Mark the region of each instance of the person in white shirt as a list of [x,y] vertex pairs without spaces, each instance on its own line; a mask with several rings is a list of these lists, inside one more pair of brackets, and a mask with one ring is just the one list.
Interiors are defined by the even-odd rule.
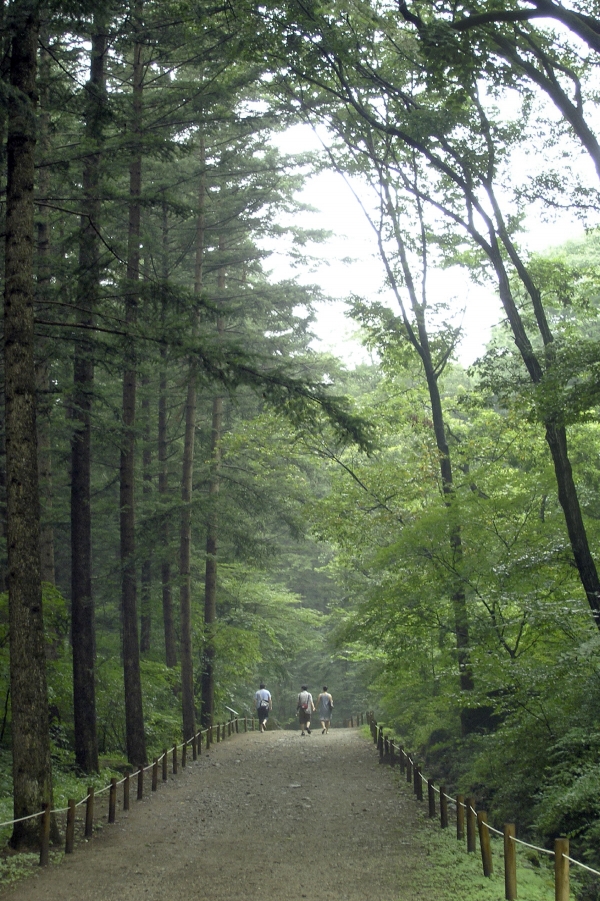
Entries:
[[266,688],[264,683],[260,683],[259,689],[255,694],[255,703],[259,724],[260,731],[265,732],[266,730],[269,712],[272,708],[272,699],[271,694]]
[[315,709],[315,707],[311,693],[308,690],[306,685],[303,685],[298,696],[297,709],[301,731],[301,735],[304,736],[306,731],[310,736],[311,733],[310,724],[311,718],[311,714]]

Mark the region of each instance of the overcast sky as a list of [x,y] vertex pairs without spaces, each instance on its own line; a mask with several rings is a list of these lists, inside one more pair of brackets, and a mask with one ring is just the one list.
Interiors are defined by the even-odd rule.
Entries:
[[[351,190],[341,176],[335,173],[325,172],[310,179],[300,197],[302,201],[315,208],[315,213],[304,213],[297,222],[309,228],[322,228],[332,232],[332,237],[319,250],[324,262],[314,271],[300,273],[301,282],[318,284],[326,295],[338,298],[337,302],[320,308],[316,330],[321,342],[320,349],[332,350],[350,366],[369,357],[352,336],[357,326],[344,316],[344,299],[354,293],[366,298],[383,299],[379,292],[384,279],[383,268],[378,255],[375,236]],[[457,354],[463,365],[469,365],[481,354],[490,335],[491,327],[499,321],[503,312],[494,292],[472,284],[466,274],[458,270],[430,273],[428,284],[431,297],[451,304],[457,324],[462,320],[464,336]],[[573,220],[563,220],[559,223],[543,223],[537,211],[532,210],[525,243],[530,250],[539,251],[559,244],[582,233],[583,229]],[[297,126],[277,138],[277,144],[284,154],[318,149],[318,142],[309,126]],[[285,260],[274,260],[274,277],[282,278],[289,274]],[[389,303],[394,307],[394,301],[388,296]]]

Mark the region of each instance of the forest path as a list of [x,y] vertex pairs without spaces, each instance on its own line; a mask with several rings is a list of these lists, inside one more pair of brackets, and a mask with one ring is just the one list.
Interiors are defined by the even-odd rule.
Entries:
[[353,729],[332,729],[326,736],[317,728],[303,738],[297,732],[276,730],[235,735],[205,753],[140,803],[133,801],[129,814],[119,813],[116,822],[54,867],[46,868],[0,893],[8,901],[165,901],[186,901],[200,897],[216,901],[240,897],[248,901],[281,901],[303,897],[312,901],[433,901],[441,897],[422,885],[428,868],[426,814],[409,791],[398,792],[396,771],[380,765],[376,746]]

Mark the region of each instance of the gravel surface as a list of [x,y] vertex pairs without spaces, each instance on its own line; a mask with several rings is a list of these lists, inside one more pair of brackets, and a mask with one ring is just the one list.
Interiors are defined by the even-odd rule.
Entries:
[[319,728],[302,738],[299,732],[277,730],[236,735],[217,745],[138,802],[133,799],[130,813],[118,812],[116,825],[107,826],[88,843],[79,843],[72,855],[65,856],[61,864],[44,869],[1,893],[3,901],[178,901],[200,898],[216,901],[240,897],[248,901],[305,898],[311,901],[417,901],[430,898],[418,888],[427,853],[421,813],[411,794],[398,794],[394,772],[379,763],[376,746],[356,730],[339,728],[322,735]]

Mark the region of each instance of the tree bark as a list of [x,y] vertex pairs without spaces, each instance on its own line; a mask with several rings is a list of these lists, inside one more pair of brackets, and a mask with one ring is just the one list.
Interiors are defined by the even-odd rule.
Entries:
[[[122,628],[127,758],[134,766],[145,765],[146,757],[137,616],[137,592],[135,550],[135,423],[137,378],[135,349],[132,336],[128,342],[123,380],[123,433],[120,468],[120,548],[122,572]],[[130,330],[136,322],[139,297],[142,163],[141,136],[143,76],[142,45],[138,34],[134,43],[132,141],[132,156],[130,166],[130,195],[128,237],[126,322]],[[141,0],[135,0],[132,11],[135,28],[139,29],[142,10]]]
[[[37,813],[43,803],[52,801],[52,784],[40,567],[39,540],[39,502],[36,427],[36,392],[34,350],[34,175],[37,44],[38,34],[37,3],[22,3],[15,9],[11,44],[9,112],[8,116],[4,330],[7,481],[8,578],[10,642],[10,685],[12,705],[13,793],[15,819]],[[15,823],[10,843],[13,848],[37,847],[39,835],[39,822],[34,819]]]
[[[416,330],[408,318],[395,276],[388,261],[380,231],[378,237],[380,253],[388,272],[388,276],[399,304],[409,340],[421,360],[428,388],[434,435],[439,456],[439,465],[442,490],[450,518],[449,539],[452,556],[452,569],[455,574],[451,595],[454,619],[454,629],[459,679],[461,691],[472,691],[474,687],[473,671],[470,662],[470,633],[466,592],[460,578],[463,556],[463,548],[460,522],[456,519],[453,507],[455,492],[451,456],[448,444],[438,380],[440,369],[434,365],[426,320],[426,294],[423,286],[422,303],[418,298],[396,209],[385,174],[380,170],[381,185],[384,193],[386,208],[392,223],[401,263],[404,281],[409,296],[416,326]],[[427,256],[426,232],[421,204],[417,201],[417,209],[422,238],[423,280],[425,280]],[[461,724],[464,735],[471,730],[469,709],[465,707],[461,711]]]
[[214,628],[217,618],[217,563],[218,541],[218,513],[217,502],[220,489],[220,474],[223,401],[222,396],[213,397],[211,439],[211,467],[209,483],[205,575],[205,604],[204,611],[205,633],[204,663],[202,677],[202,717],[203,725],[209,725],[213,723],[215,687],[214,669],[215,663]]
[[196,366],[192,364],[190,368],[186,404],[185,431],[181,495],[182,505],[180,543],[180,591],[181,669],[183,736],[185,740],[190,739],[195,732],[195,714],[192,645],[191,598],[191,514],[194,454],[194,441],[196,418]]
[[[53,493],[52,483],[51,422],[50,386],[49,345],[48,339],[39,339],[37,350],[36,378],[38,396],[37,409],[38,453],[38,473],[40,492],[40,554],[41,578],[43,582],[55,584],[54,535],[52,521]],[[36,302],[43,308],[48,299],[48,291],[50,284],[50,241],[48,217],[48,207],[43,203],[38,208],[36,219],[37,243],[37,269]],[[50,75],[50,55],[43,48],[40,52],[40,106],[38,146],[44,161],[48,150],[49,134],[48,90]],[[48,166],[41,165],[38,178],[38,194],[43,202],[48,196],[50,171]],[[41,42],[44,47],[48,45],[47,29],[41,28]]]
[[[195,732],[195,710],[193,664],[191,604],[191,544],[193,473],[197,399],[197,381],[198,369],[196,358],[191,358],[189,367],[186,406],[184,452],[182,470],[182,488],[181,493],[182,505],[180,543],[180,613],[183,735],[187,741]],[[201,138],[200,149],[200,160],[201,164],[196,242],[194,293],[195,298],[199,298],[203,287],[205,178],[204,173],[204,144]],[[198,329],[198,311],[194,311],[193,333],[196,334]]]
[[[146,548],[141,567],[141,616],[140,649],[141,653],[148,653],[151,648],[152,613],[151,604],[152,582],[152,567],[150,550]],[[152,457],[150,434],[150,401],[148,392],[150,379],[145,375],[142,379],[142,393],[143,447],[142,461],[143,473],[143,494],[146,510],[149,506],[152,489],[152,475],[151,471]]]
[[72,411],[73,431],[71,443],[71,593],[75,756],[77,764],[84,772],[93,772],[99,769],[95,687],[95,610],[92,587],[91,448],[91,423],[94,371],[93,343],[87,339],[99,300],[100,288],[100,250],[98,232],[101,210],[99,187],[99,172],[102,144],[102,116],[106,101],[104,64],[107,38],[101,23],[97,22],[91,41],[90,76],[87,87],[86,139],[91,146],[83,165],[83,211],[80,230],[79,267],[77,298],[77,319],[84,327],[74,349],[74,381]]
[[[160,348],[159,398],[158,405],[158,460],[159,464],[158,487],[159,495],[163,503],[163,513],[161,519],[161,576],[163,623],[165,647],[165,664],[171,668],[177,666],[177,650],[173,609],[171,574],[171,568],[169,556],[170,548],[170,512],[167,508],[169,491],[168,478],[168,439],[167,416],[167,348],[163,342]],[[169,275],[168,252],[168,212],[166,202],[163,198],[162,209],[162,270],[161,274],[163,286],[162,305],[162,316],[164,321],[167,303],[166,290]]]
[[[215,676],[214,670],[216,654],[214,640],[214,631],[217,615],[218,498],[220,488],[221,449],[223,400],[219,394],[213,398],[212,411],[210,463],[206,548],[204,621],[205,629],[202,681],[202,725],[212,725],[214,714]],[[218,290],[221,295],[225,288],[225,270],[221,266],[218,276]],[[218,335],[222,335],[224,326],[222,317],[219,316],[217,323]],[[224,249],[221,239],[220,250]]]

